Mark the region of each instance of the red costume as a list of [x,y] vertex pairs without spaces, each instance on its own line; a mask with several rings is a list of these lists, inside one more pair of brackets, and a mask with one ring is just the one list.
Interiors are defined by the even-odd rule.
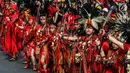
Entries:
[[87,43],[88,47],[87,51],[88,55],[87,53],[87,59],[86,57],[87,61],[87,73],[91,73],[92,72],[97,73],[101,73],[102,71],[102,63],[100,62],[96,62],[95,60],[97,55],[100,55],[100,49],[96,47],[97,45],[96,46],[96,41],[95,41],[98,37],[96,35],[92,35],[94,36],[90,39],[89,38],[85,38],[85,40]]
[[[45,25],[43,26],[41,25],[37,25],[35,29],[36,29],[35,37],[36,35],[35,39],[36,43],[36,47],[40,47],[35,49],[39,49],[40,48],[39,58],[39,62],[38,66],[39,64],[38,68],[38,72],[44,72],[42,73],[47,72],[47,68],[46,70],[43,69],[43,65],[46,65],[44,64],[48,65],[49,61],[49,56],[48,58],[49,54],[48,56],[48,50],[47,43],[44,42],[47,41],[48,37],[47,35],[46,37],[47,33],[47,28],[49,28]],[[46,56],[46,58],[44,62],[42,60],[43,58],[41,57]],[[39,44],[38,45],[38,43],[39,43]],[[44,44],[44,45],[43,46],[43,44]]]
[[56,11],[57,11],[55,6],[54,5],[50,5],[48,8],[50,18],[51,17],[53,17],[55,15]]
[[104,3],[104,0],[97,0],[101,3]]
[[31,33],[31,29],[32,29],[30,25],[26,25],[25,27],[24,25],[24,42],[25,46],[24,44],[25,47],[30,46],[24,51],[28,53],[27,54],[28,57],[31,56],[31,50],[32,48],[30,47],[33,47],[33,43],[31,43],[29,35],[31,36],[33,34],[29,34]]
[[74,21],[78,18],[80,17],[77,15],[67,13],[64,15],[64,19],[66,19],[67,23],[67,27],[68,27],[73,30],[74,26],[73,28]]
[[125,0],[112,0],[116,3],[117,2],[125,2]]
[[[7,51],[10,56],[11,50],[11,44],[12,46],[11,41],[11,28],[12,24],[9,20],[6,25],[6,31],[7,29],[5,40],[6,51]],[[3,47],[3,49],[4,49],[4,48]]]
[[130,48],[130,44],[123,43],[125,44],[122,46],[124,46],[124,50],[127,52]]
[[[67,62],[68,61],[68,54],[70,53],[68,52],[67,48],[65,47],[64,42],[64,41],[59,39],[58,37],[56,37],[59,33],[55,32],[56,33],[50,34],[49,38],[50,40],[48,41],[48,46],[49,48],[48,49],[52,50],[51,54],[52,53],[53,58],[54,59],[53,62],[56,62],[56,65],[53,66],[53,69],[54,69],[54,67],[56,67],[54,71],[56,71],[57,73],[60,72],[62,70],[62,63],[64,65],[64,62]],[[49,47],[49,44],[51,44],[51,46]],[[63,51],[65,51],[63,52]],[[63,62],[63,61],[65,61]],[[64,58],[63,57],[64,57]]]
[[[17,27],[15,27],[16,34],[17,42],[16,40],[17,44],[17,47],[19,52],[23,50],[22,49],[23,44],[22,46],[23,36],[23,30]],[[21,19],[19,19],[15,24],[19,26],[22,26],[23,24],[23,20]]]
[[[114,62],[112,64],[105,64],[106,67],[105,67],[105,73],[124,73],[126,71],[124,70],[124,58],[126,53],[124,50],[119,49],[114,51],[114,50],[111,50],[111,51],[109,50],[107,55],[107,58],[109,58],[111,57],[115,59],[110,60]],[[114,57],[115,57],[115,58]]]
[[[104,50],[106,57],[104,58],[109,59],[105,64],[105,69],[104,67],[105,71],[104,69],[105,73],[124,73],[125,72],[124,67],[124,62],[125,54],[128,52],[119,48],[114,50],[115,49],[109,49],[111,48],[108,42],[109,41],[105,41],[102,45],[102,47]],[[128,47],[128,44],[125,44],[125,47]]]

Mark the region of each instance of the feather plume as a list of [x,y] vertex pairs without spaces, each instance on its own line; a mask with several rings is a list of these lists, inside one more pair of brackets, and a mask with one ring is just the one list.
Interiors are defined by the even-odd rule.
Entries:
[[[127,12],[123,12],[125,13],[121,12],[117,14],[116,13],[117,19],[114,24],[112,30],[113,28],[112,32],[114,32],[112,33],[119,32],[119,36],[116,38],[122,42],[128,42],[128,40],[130,37],[129,33],[130,35],[130,17],[129,17]],[[115,30],[116,28],[116,32]],[[114,35],[114,34],[113,33],[113,35]]]

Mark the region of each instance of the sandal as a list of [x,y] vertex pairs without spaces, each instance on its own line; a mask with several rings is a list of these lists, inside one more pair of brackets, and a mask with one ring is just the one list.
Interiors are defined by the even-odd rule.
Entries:
[[33,71],[36,71],[37,69],[35,64],[33,67]]
[[14,58],[10,58],[12,59],[9,59],[9,61],[16,61],[18,59]]
[[29,68],[29,64],[27,64],[22,68],[26,69]]

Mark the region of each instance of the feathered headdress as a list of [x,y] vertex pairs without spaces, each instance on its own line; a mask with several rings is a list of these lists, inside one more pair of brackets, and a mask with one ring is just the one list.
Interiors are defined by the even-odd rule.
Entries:
[[130,42],[128,40],[130,37],[130,18],[127,11],[120,11],[120,12],[116,14],[116,20],[113,26],[111,33],[113,36],[117,33],[118,33],[118,36],[116,38],[122,42]]
[[90,17],[89,13],[90,15],[91,13],[91,18],[93,18],[99,16],[100,12],[100,10],[103,8],[99,6],[101,5],[97,5],[96,3],[96,5],[89,3],[84,3],[86,4],[82,4],[80,8],[81,9],[80,12],[81,10],[80,14],[83,18],[87,18]]
[[81,11],[80,16],[81,14],[82,19],[79,20],[80,25],[81,24],[84,24],[84,28],[86,29],[87,25],[91,25],[94,29],[99,30],[99,24],[102,24],[105,19],[103,16],[100,16],[100,9],[99,9],[96,7],[100,5],[96,5],[94,6],[93,4],[87,3],[83,5],[81,5]]
[[102,16],[97,16],[99,17],[95,17],[91,19],[90,16],[87,20],[87,18],[79,19],[79,21],[77,21],[81,24],[84,24],[84,29],[86,29],[87,25],[91,25],[94,29],[99,30],[99,25],[102,24],[103,20],[104,22],[104,17]]

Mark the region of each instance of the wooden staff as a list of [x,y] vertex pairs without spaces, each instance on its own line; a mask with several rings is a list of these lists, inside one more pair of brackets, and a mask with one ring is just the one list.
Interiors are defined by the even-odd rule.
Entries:
[[40,12],[38,11],[40,11],[41,3],[40,3],[38,7],[37,15],[36,16],[36,20],[39,21]]

